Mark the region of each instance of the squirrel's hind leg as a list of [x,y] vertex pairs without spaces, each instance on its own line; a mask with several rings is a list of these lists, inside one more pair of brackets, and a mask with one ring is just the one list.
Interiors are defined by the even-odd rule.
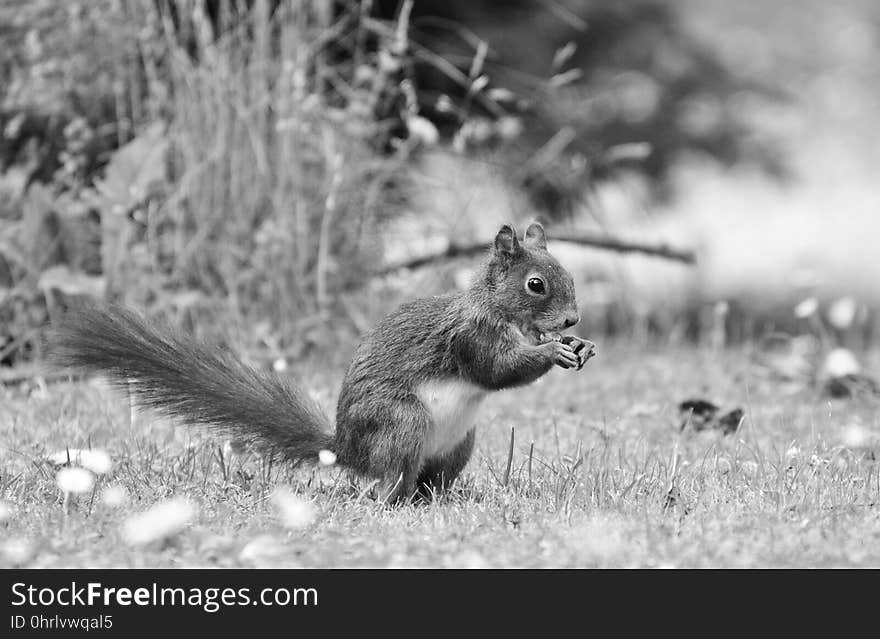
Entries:
[[410,501],[415,494],[421,461],[421,453],[427,431],[430,427],[430,416],[420,401],[398,401],[393,404],[393,408],[375,421],[383,426],[374,436],[377,441],[370,451],[370,475],[381,478],[376,490],[376,495],[379,500],[389,505],[395,505]]
[[472,454],[475,440],[475,429],[472,428],[456,447],[441,457],[429,459],[421,469],[417,481],[418,496],[426,501],[431,501],[434,497],[447,491],[451,488],[457,478],[468,462]]

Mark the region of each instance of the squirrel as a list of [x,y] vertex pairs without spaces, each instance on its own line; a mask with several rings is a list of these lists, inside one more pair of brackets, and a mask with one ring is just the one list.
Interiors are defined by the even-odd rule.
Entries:
[[137,313],[116,305],[92,304],[70,309],[59,320],[50,343],[50,355],[57,365],[103,375],[114,385],[128,391],[136,404],[200,425],[293,462],[316,461],[325,449],[335,454],[336,464],[376,482],[377,498],[391,504],[448,491],[467,463],[474,449],[474,413],[483,398],[494,391],[529,384],[556,366],[580,370],[596,349],[591,342],[559,332],[579,323],[573,278],[547,250],[544,228],[535,222],[529,226],[521,243],[512,225],[502,225],[487,256],[468,290],[406,302],[382,320],[359,344],[343,380],[338,399],[335,432],[330,420],[302,390],[284,382],[273,372],[254,370],[225,350],[144,321]]

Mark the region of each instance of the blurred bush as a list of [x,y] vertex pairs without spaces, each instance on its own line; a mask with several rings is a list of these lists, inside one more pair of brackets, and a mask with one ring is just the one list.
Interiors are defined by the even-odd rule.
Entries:
[[[508,0],[501,5],[491,0],[420,0],[414,5],[410,32],[432,55],[415,55],[414,62],[422,110],[452,136],[459,134],[466,119],[472,123],[463,130],[475,130],[477,136],[490,137],[489,121],[502,122],[501,132],[511,127],[507,115],[519,115],[521,134],[506,140],[505,157],[514,186],[524,187],[535,205],[549,218],[564,217],[583,207],[591,185],[600,180],[614,179],[619,171],[635,169],[652,179],[657,197],[664,197],[667,172],[682,152],[701,152],[726,164],[751,163],[779,176],[786,170],[777,148],[753,135],[739,105],[747,100],[776,100],[784,97],[773,86],[755,81],[739,69],[725,64],[709,42],[702,41],[684,28],[675,3],[662,0]],[[470,81],[465,82],[434,63],[438,57],[458,67]],[[393,16],[398,0],[377,0],[379,13]],[[470,107],[466,112],[449,106],[464,102]],[[480,95],[474,95],[473,85],[482,80]]]
[[[0,231],[0,356],[7,360],[36,344],[36,331],[67,295],[108,295],[192,325],[199,332],[223,331],[222,323],[197,321],[202,315],[252,327],[252,335],[296,334],[303,341],[340,311],[338,293],[359,284],[376,255],[372,242],[378,224],[395,209],[388,183],[405,179],[405,160],[422,139],[410,135],[385,154],[376,153],[377,140],[387,141],[386,127],[375,115],[377,102],[391,99],[406,103],[406,88],[394,70],[408,53],[405,22],[371,38],[372,48],[354,38],[344,59],[334,53],[342,35],[360,27],[348,13],[340,18],[327,11],[330,4],[253,2],[247,11],[234,10],[234,3],[181,2],[133,2],[23,3],[8,8],[10,31],[4,74],[3,216]],[[401,116],[416,118],[415,107]]]
[[659,2],[509,2],[503,7],[482,0],[445,2],[222,0],[9,0],[0,7],[0,273],[0,363],[31,355],[45,321],[72,295],[108,296],[217,337],[233,326],[249,328],[237,338],[288,354],[328,340],[330,332],[364,324],[352,299],[375,298],[376,289],[362,287],[381,255],[381,226],[404,208],[413,157],[423,148],[442,143],[462,154],[493,147],[510,165],[509,177],[551,218],[570,215],[593,181],[612,177],[617,167],[635,164],[659,184],[676,152],[697,148],[731,162],[746,158],[772,165],[771,154],[749,143],[735,114],[723,106],[732,92],[753,90],[677,27],[676,15]]

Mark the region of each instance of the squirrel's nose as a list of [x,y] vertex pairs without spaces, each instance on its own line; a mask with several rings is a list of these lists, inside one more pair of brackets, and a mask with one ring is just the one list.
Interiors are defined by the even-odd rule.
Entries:
[[575,325],[579,322],[579,313],[576,311],[566,313],[564,321],[565,328],[571,327]]

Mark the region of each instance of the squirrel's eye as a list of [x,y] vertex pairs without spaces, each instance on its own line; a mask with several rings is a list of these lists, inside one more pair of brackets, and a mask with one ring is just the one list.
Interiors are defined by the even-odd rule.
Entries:
[[533,277],[528,279],[527,283],[527,287],[529,291],[536,294],[543,295],[546,291],[545,284],[543,280],[537,277]]

